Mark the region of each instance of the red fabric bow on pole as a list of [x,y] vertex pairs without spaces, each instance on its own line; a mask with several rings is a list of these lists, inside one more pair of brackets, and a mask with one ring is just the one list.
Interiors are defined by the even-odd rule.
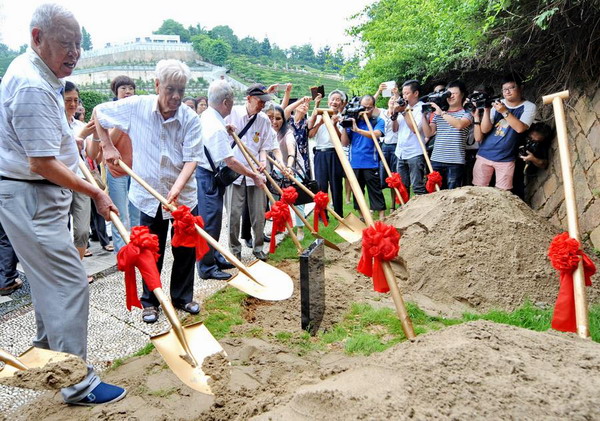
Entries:
[[279,200],[271,205],[271,209],[265,213],[266,219],[272,219],[272,229],[270,246],[269,253],[275,253],[277,245],[275,236],[278,232],[282,232],[286,230],[286,222],[292,224],[291,216],[288,204],[283,201],[284,200]]
[[433,171],[427,175],[426,189],[428,193],[432,193],[432,192],[436,191],[436,185],[440,187],[441,189],[442,183],[442,178],[441,174],[437,171]]
[[[408,202],[410,198],[407,190],[401,179],[400,175],[395,172],[390,174],[392,175],[386,178],[385,180],[388,186],[392,189],[398,189],[400,193],[403,202],[406,203]],[[397,204],[401,204],[400,198],[396,196],[395,200]]]
[[290,206],[294,205],[298,197],[298,193],[294,187],[291,186],[286,188],[282,189],[283,194],[282,192],[281,200],[286,203]]
[[328,195],[325,193],[320,191],[315,194],[313,200],[315,204],[314,213],[314,219],[313,226],[316,233],[319,229],[319,219],[323,222],[324,226],[328,226],[328,222],[325,211],[327,208],[329,201]]
[[204,228],[204,223],[201,216],[195,216],[191,214],[189,207],[181,205],[172,213],[174,220],[173,224],[174,234],[171,242],[173,247],[195,247],[196,255],[196,261],[198,261],[208,252],[209,248],[206,241],[197,231],[195,225],[197,225],[201,228]]
[[357,268],[360,273],[373,278],[374,291],[384,293],[389,291],[389,287],[383,270],[382,261],[389,261],[398,255],[400,235],[395,227],[391,226],[379,221],[377,221],[373,227],[369,227],[363,230],[362,249],[362,254]]
[[161,286],[160,275],[156,263],[159,257],[158,251],[159,247],[158,238],[156,234],[151,234],[148,227],[144,226],[134,226],[131,231],[130,242],[119,250],[117,257],[118,270],[125,272],[126,306],[129,311],[133,306],[142,308],[137,292],[135,267],[137,267],[141,274],[145,283],[151,291]]
[[596,267],[589,257],[582,251],[580,243],[575,239],[571,238],[567,232],[556,235],[551,244],[548,251],[548,255],[554,268],[559,271],[560,277],[560,286],[558,295],[555,306],[552,322],[552,328],[559,331],[568,332],[577,332],[574,291],[573,278],[573,273],[577,268],[581,260],[583,264],[585,283],[586,286],[591,286],[591,277],[596,271]]

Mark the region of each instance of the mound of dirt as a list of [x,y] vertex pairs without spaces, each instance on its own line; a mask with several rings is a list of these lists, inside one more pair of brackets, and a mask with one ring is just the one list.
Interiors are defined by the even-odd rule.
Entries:
[[315,384],[305,385],[280,399],[288,401],[253,419],[262,420],[305,420],[326,418],[330,420],[365,419],[537,419],[597,419],[600,415],[600,398],[597,393],[600,382],[600,346],[595,343],[553,333],[539,333],[519,328],[482,321],[447,328],[442,331],[421,336],[413,343],[403,343],[352,368]]
[[87,366],[81,358],[73,357],[65,360],[55,362],[51,362],[42,367],[36,368],[32,368],[22,371],[18,371],[11,377],[4,378],[0,379],[0,384],[8,386],[25,388],[37,390],[56,390],[76,384],[84,379],[88,371]]
[[399,344],[383,353],[366,357],[351,357],[338,353],[313,353],[300,357],[289,349],[255,338],[231,338],[221,341],[231,365],[227,366],[220,357],[205,363],[204,368],[216,377],[212,386],[216,396],[203,395],[186,387],[171,373],[155,351],[149,355],[132,359],[116,369],[103,374],[103,380],[128,387],[128,396],[120,402],[93,408],[71,407],[61,404],[58,395],[52,399],[46,395],[7,417],[13,420],[43,419],[48,421],[77,419],[100,420],[262,420],[435,419],[598,419],[600,415],[600,346],[572,335],[537,332],[478,320],[420,336],[415,342]]
[[558,230],[511,193],[492,188],[465,187],[416,197],[388,218],[387,223],[394,225],[401,232],[400,253],[393,266],[403,292],[423,294],[433,300],[450,304],[462,304],[477,310],[485,311],[494,308],[512,310],[521,305],[528,299],[535,303],[553,304],[558,290],[558,277],[547,257],[547,249]]

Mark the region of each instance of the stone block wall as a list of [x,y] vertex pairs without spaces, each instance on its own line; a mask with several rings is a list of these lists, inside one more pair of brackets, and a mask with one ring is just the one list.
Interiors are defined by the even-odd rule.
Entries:
[[[567,128],[578,214],[581,233],[585,237],[589,235],[591,242],[596,249],[600,249],[600,89],[591,94],[575,93],[571,92],[571,98],[565,103],[565,112],[567,120]],[[527,189],[527,200],[533,208],[556,225],[566,230],[567,226],[566,213],[557,139],[553,139],[550,150],[549,161],[549,167],[545,170],[538,170],[537,175],[530,180]],[[548,122],[555,126],[551,105],[543,105],[542,114],[548,118]]]

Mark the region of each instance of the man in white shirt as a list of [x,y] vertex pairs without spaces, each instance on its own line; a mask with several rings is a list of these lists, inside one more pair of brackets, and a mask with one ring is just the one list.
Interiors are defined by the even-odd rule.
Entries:
[[[266,153],[271,150],[278,149],[278,143],[273,132],[269,118],[261,112],[267,102],[273,98],[269,93],[272,86],[268,90],[263,85],[253,84],[246,90],[247,100],[245,105],[234,106],[230,114],[226,119],[227,124],[231,124],[239,132],[246,132],[240,137],[246,147],[260,162],[260,171],[264,170],[266,163]],[[244,205],[247,200],[250,213],[251,226],[254,234],[253,253],[255,257],[265,261],[267,257],[263,250],[266,197],[261,187],[256,185],[254,179],[247,176],[238,178],[229,188],[229,242],[231,251],[239,258],[241,254],[241,244],[239,240],[240,228],[240,220]],[[247,162],[239,148],[234,147],[234,157],[249,169]],[[273,237],[270,241],[276,241]]]
[[[133,150],[133,170],[172,204],[188,206],[195,215],[197,211],[197,188],[193,175],[201,153],[201,133],[199,117],[191,108],[181,105],[187,82],[191,75],[189,68],[181,61],[170,59],[157,62],[155,86],[157,95],[133,96],[116,101],[98,105],[95,109],[96,128],[106,161],[114,162],[120,155],[112,143],[107,129],[116,128],[129,135]],[[170,294],[174,306],[194,315],[200,311],[200,307],[193,299],[193,290],[195,259],[195,249],[191,247],[172,247],[174,260],[171,273]],[[140,224],[149,227],[150,231],[159,236],[160,256],[157,265],[159,272],[162,268],[165,246],[170,223],[171,214],[162,208],[159,201],[136,182],[132,182],[129,193],[129,199],[141,213]],[[144,292],[141,298],[143,308],[142,319],[149,324],[158,321],[158,300],[144,283]]]
[[[265,184],[261,176],[257,175],[251,171],[233,156],[233,151],[230,144],[232,141],[228,134],[224,119],[230,114],[234,101],[234,93],[230,85],[225,80],[218,80],[210,84],[208,91],[208,107],[201,115],[203,153],[199,161],[196,171],[196,178],[198,190],[198,203],[203,204],[199,208],[199,213],[203,218],[205,225],[204,230],[216,240],[219,240],[222,225],[223,211],[223,198],[225,191],[225,186],[218,184],[215,179],[215,172],[224,165],[239,174],[250,177],[256,186],[260,187]],[[230,279],[231,275],[221,270],[235,267],[231,263],[227,262],[221,254],[210,246],[209,250],[198,264],[198,274],[203,279],[213,279],[226,280]]]
[[[0,86],[0,208],[0,221],[14,248],[30,284],[37,330],[34,346],[74,354],[85,360],[87,352],[87,332],[89,308],[89,290],[87,276],[67,227],[68,213],[73,191],[84,193],[94,200],[99,213],[108,219],[110,211],[118,211],[106,193],[76,175],[79,157],[73,133],[67,121],[62,93],[64,88],[61,79],[71,74],[80,56],[81,31],[77,21],[71,12],[56,4],[43,4],[35,10],[30,25],[31,47],[11,63]],[[127,392],[122,388],[101,382],[90,365],[87,375],[81,382],[61,390],[63,399],[69,404],[92,405],[114,402],[123,398]]]
[[[415,194],[427,194],[424,181],[426,164],[422,148],[419,144],[418,138],[416,134],[417,129],[421,135],[421,139],[424,139],[422,128],[422,103],[419,98],[421,88],[419,82],[415,80],[408,80],[402,86],[402,96],[412,110],[403,112],[398,116],[398,142],[396,148],[396,155],[398,159],[397,170],[401,178],[403,183],[410,192],[410,186]],[[417,125],[416,129],[406,115],[406,112],[411,112]]]

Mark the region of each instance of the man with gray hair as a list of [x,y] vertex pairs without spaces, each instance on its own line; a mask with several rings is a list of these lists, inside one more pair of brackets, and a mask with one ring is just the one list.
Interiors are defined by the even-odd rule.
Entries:
[[[201,115],[203,154],[196,170],[196,178],[198,190],[198,202],[203,204],[198,210],[205,223],[205,231],[218,241],[221,233],[223,210],[223,198],[226,186],[214,177],[221,167],[226,166],[237,173],[251,178],[257,186],[261,187],[264,183],[261,176],[256,175],[234,157],[228,130],[233,126],[226,126],[224,119],[230,114],[234,102],[233,91],[230,85],[224,80],[218,80],[211,83],[208,90],[208,107]],[[219,252],[211,247],[198,265],[199,276],[204,279],[214,279],[227,280],[232,276],[221,270],[233,268],[232,264],[226,261]]]
[[[107,129],[116,128],[130,136],[133,152],[133,170],[172,204],[189,206],[195,216],[197,209],[197,193],[196,182],[192,177],[201,154],[201,131],[198,116],[191,108],[181,105],[187,82],[191,75],[189,68],[181,61],[170,59],[157,62],[155,85],[157,95],[132,96],[118,101],[98,105],[94,112],[98,137],[106,161],[115,162],[120,156],[112,143]],[[195,249],[188,247],[172,247],[174,260],[171,273],[170,294],[174,306],[192,314],[198,314],[201,308],[193,299]],[[129,199],[141,213],[140,224],[149,227],[150,231],[159,236],[160,256],[156,266],[161,273],[167,236],[169,229],[171,214],[162,208],[158,200],[143,188],[139,183],[132,181],[129,193]],[[149,324],[158,321],[158,300],[144,283],[144,290],[141,300],[143,306],[142,319]]]
[[[0,222],[7,234],[22,265],[31,289],[37,328],[34,346],[74,354],[86,360],[89,305],[89,290],[86,272],[71,239],[67,226],[69,209],[73,190],[88,195],[95,201],[98,212],[107,220],[111,211],[118,211],[106,193],[75,175],[79,157],[73,133],[67,121],[62,93],[64,88],[61,79],[71,74],[80,56],[81,31],[77,21],[71,12],[56,4],[43,4],[35,10],[30,26],[31,40],[30,48],[11,63],[0,86],[0,208]],[[81,382],[61,390],[63,399],[69,404],[92,405],[114,402],[123,398],[127,392],[122,388],[101,382],[90,365],[86,376]]]

